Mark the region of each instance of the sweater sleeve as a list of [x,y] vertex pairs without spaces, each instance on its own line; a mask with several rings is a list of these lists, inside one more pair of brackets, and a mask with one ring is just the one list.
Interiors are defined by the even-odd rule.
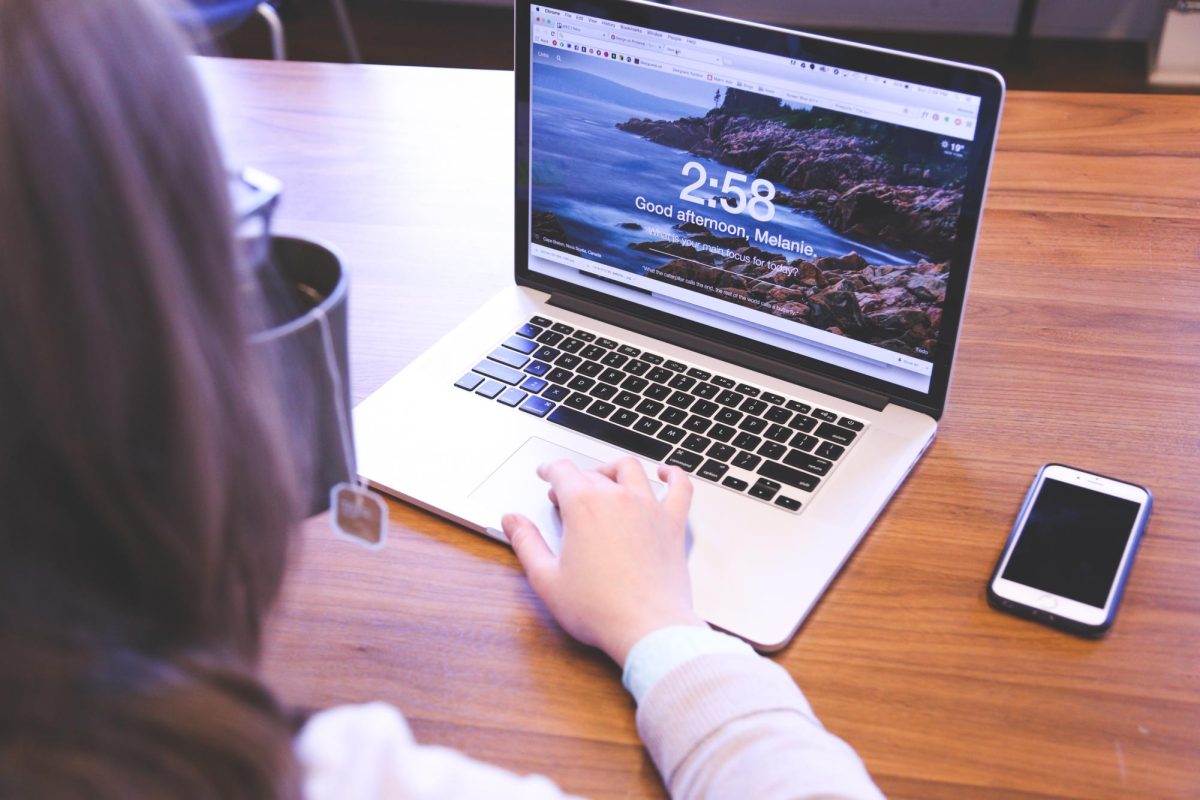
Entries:
[[651,688],[637,710],[637,728],[673,798],[805,798],[883,798],[853,748],[824,729],[789,674],[778,665],[755,654],[714,653],[698,656],[674,668]]
[[293,750],[303,770],[303,797],[308,800],[448,800],[463,798],[488,798],[492,800],[562,800],[568,797],[552,782],[543,776],[521,776],[473,759],[450,748],[417,744],[403,716],[393,707],[382,702],[363,705],[334,707],[313,716],[298,734]]

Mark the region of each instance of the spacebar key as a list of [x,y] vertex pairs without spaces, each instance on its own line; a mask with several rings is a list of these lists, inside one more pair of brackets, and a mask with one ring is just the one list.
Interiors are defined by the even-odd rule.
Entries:
[[619,425],[602,420],[571,408],[560,405],[545,418],[562,426],[656,461],[662,460],[673,450],[672,445],[641,434]]

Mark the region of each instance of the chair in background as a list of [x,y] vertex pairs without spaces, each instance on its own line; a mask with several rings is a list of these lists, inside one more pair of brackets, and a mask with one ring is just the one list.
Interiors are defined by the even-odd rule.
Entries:
[[[272,53],[275,60],[286,60],[286,49],[283,26],[274,4],[268,0],[188,0],[197,15],[196,20],[211,32],[214,37],[222,36],[238,28],[252,16],[257,15],[265,21],[270,32]],[[361,62],[361,58],[356,39],[343,0],[330,0],[349,59],[353,63]]]

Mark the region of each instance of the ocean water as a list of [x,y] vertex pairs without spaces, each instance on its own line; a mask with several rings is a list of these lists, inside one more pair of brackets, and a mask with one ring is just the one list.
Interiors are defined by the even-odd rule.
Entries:
[[[721,181],[730,167],[621,131],[615,125],[633,118],[673,119],[677,116],[590,97],[581,97],[535,85],[532,139],[533,157],[533,210],[554,212],[572,242],[594,251],[603,263],[640,274],[663,263],[666,259],[630,249],[630,243],[659,240],[679,221],[635,208],[635,200],[639,195],[655,203],[672,206],[675,212],[685,209],[746,228],[754,246],[767,251],[783,253],[790,260],[806,256],[752,241],[756,227],[811,245],[817,257],[857,252],[871,264],[904,265],[920,262],[922,254],[875,243],[868,244],[840,234],[809,214],[778,206],[773,220],[762,224],[746,213],[738,215],[681,200],[680,191],[695,181],[695,173],[683,176],[683,166],[693,160],[703,165],[708,175]],[[706,185],[693,192],[706,198],[721,195]],[[639,224],[641,231],[621,227],[623,223]]]

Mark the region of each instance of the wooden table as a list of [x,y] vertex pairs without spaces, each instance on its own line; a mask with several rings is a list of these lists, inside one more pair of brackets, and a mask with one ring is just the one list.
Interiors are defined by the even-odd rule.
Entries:
[[[1200,447],[1196,418],[1200,357],[1200,97],[1012,93],[1005,112],[950,403],[937,440],[788,649],[776,656],[806,692],[825,725],[857,747],[884,792],[895,798],[1196,797],[1200,795]],[[571,792],[605,798],[662,796],[662,785],[639,743],[617,668],[563,636],[533,595],[509,549],[409,507],[391,502],[388,547],[375,554],[335,538],[320,524],[306,530],[268,636],[265,672],[287,702],[315,707],[383,698],[404,710],[420,740],[454,747],[514,770],[546,773]],[[411,68],[210,61],[201,64],[231,161],[266,169],[286,182],[278,228],[331,241],[353,269],[351,338],[354,397],[361,400],[510,279],[512,74]],[[1156,506],[1114,630],[1102,641],[1083,640],[990,610],[983,589],[1025,490],[1039,464],[1053,459],[1150,485]]]

